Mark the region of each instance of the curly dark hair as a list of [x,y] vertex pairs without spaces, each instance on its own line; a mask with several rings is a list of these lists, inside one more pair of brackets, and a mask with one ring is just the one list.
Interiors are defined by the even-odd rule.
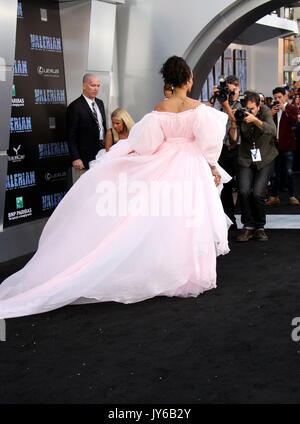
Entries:
[[187,83],[191,76],[191,70],[185,60],[181,57],[175,56],[171,56],[173,57],[168,58],[166,62],[165,62],[160,70],[160,72],[164,80],[165,84],[170,84],[175,87],[181,87],[182,85]]

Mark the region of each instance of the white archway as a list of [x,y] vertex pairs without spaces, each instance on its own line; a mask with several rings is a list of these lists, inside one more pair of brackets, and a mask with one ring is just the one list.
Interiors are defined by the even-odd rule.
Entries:
[[216,61],[231,42],[247,28],[272,11],[283,6],[287,6],[295,2],[292,0],[278,0],[266,1],[248,0],[246,1],[238,1],[234,2],[207,24],[193,41],[184,54],[185,58],[193,70],[194,76],[194,84],[191,96],[195,98],[199,98],[201,89],[206,78]]

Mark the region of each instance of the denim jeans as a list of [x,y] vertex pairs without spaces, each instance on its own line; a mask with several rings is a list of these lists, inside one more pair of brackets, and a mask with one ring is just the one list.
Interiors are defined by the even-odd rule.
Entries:
[[294,151],[279,151],[279,156],[276,157],[275,162],[274,171],[272,177],[272,181],[271,196],[275,197],[279,196],[279,192],[281,176],[281,168],[284,171],[286,178],[288,189],[289,198],[295,196],[295,192],[294,173],[293,169],[294,157]]
[[241,211],[241,220],[245,227],[251,229],[257,229],[264,228],[266,221],[266,213],[265,196],[267,184],[273,171],[274,161],[271,162],[259,170],[254,163],[249,167],[240,166],[239,171],[239,191]]

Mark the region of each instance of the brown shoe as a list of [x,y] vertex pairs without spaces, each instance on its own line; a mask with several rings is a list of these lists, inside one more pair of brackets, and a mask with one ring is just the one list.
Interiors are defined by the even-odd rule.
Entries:
[[299,201],[294,197],[290,197],[289,200],[289,204],[292,205],[299,205]]
[[272,195],[266,203],[266,205],[270,206],[273,205],[280,204],[280,200],[279,197],[274,197]]
[[265,232],[264,229],[259,229],[255,231],[254,236],[253,238],[258,241],[268,241],[268,237]]
[[254,231],[255,230],[244,228],[240,231],[242,232],[237,236],[236,241],[240,242],[244,242],[247,241],[253,237]]

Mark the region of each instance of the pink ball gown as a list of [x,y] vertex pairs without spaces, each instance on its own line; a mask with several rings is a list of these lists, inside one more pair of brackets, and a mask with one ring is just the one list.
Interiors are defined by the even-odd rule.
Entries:
[[[216,287],[216,256],[229,252],[227,239],[228,219],[224,213],[217,188],[209,165],[217,165],[226,129],[227,115],[203,104],[195,108],[180,113],[160,112],[154,111],[146,115],[133,127],[127,140],[122,140],[94,162],[93,166],[73,185],[52,214],[44,228],[39,241],[38,250],[24,268],[7,278],[0,286],[0,318],[17,317],[49,311],[70,304],[89,303],[111,301],[126,303],[138,302],[156,296],[196,296],[205,291]],[[171,202],[165,195],[163,202],[155,190],[161,182],[164,188],[176,187],[171,193]],[[219,167],[223,183],[231,178]],[[172,199],[177,198],[177,209],[172,207]],[[196,208],[186,207],[188,203]]]

